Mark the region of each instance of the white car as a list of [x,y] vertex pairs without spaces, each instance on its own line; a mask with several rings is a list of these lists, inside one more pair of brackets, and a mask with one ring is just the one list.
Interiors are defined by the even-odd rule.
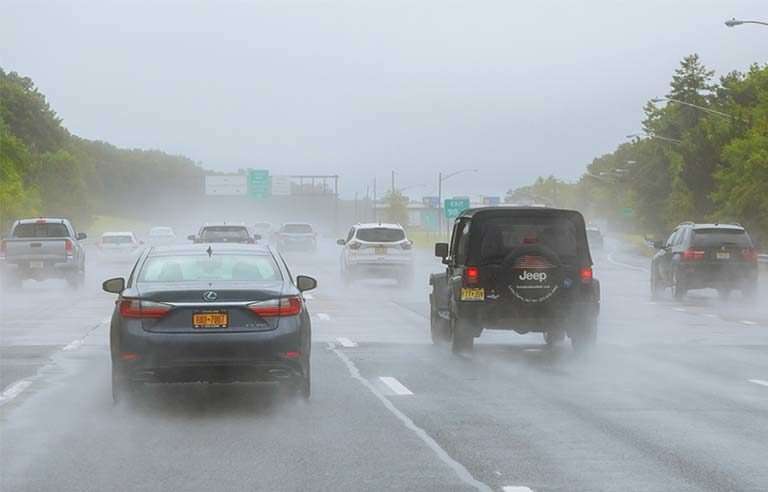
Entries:
[[413,278],[413,265],[412,242],[406,237],[406,233],[402,226],[397,224],[375,223],[353,225],[345,239],[340,239],[336,242],[343,247],[341,258],[341,272],[343,281],[348,284],[357,279],[368,278],[372,279],[385,278],[392,278],[402,285],[409,285]]
[[132,232],[107,232],[103,233],[97,244],[99,251],[99,255],[103,260],[120,261],[135,261],[143,250],[143,241],[139,241]]
[[176,236],[173,229],[171,227],[163,226],[158,226],[151,228],[148,234],[148,240],[151,245],[156,246],[172,244],[176,242]]

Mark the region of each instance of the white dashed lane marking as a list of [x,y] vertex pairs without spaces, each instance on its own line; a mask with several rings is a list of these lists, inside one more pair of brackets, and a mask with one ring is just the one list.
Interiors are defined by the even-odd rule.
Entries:
[[534,492],[529,487],[521,486],[503,486],[502,489],[503,492]]
[[758,323],[753,321],[747,320],[742,320],[739,322],[745,325],[752,326],[759,324]]
[[380,377],[379,379],[391,390],[397,395],[413,395],[413,393],[406,387],[395,378],[393,377]]
[[357,347],[357,343],[356,343],[345,337],[340,337],[336,339],[342,347],[348,348]]
[[331,319],[329,315],[325,313],[317,313],[316,316],[319,320],[328,321]]
[[5,389],[0,395],[0,406],[7,402],[15,398],[25,390],[32,384],[32,380],[21,380],[12,384]]
[[675,311],[682,312],[686,312],[688,311],[684,308],[674,308]]
[[750,379],[748,381],[754,384],[755,384],[763,386],[768,387],[768,381],[757,379]]

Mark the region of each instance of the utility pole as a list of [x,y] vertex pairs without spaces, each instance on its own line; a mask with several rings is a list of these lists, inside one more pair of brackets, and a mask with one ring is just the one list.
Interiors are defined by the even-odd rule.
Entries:
[[442,183],[443,181],[442,176],[442,172],[439,172],[438,177],[438,231],[442,232],[443,228],[443,223],[442,202]]
[[391,172],[391,192],[393,196],[395,192],[395,172],[393,169]]
[[374,177],[373,186],[373,222],[377,222],[378,218],[377,217],[377,182],[376,177]]

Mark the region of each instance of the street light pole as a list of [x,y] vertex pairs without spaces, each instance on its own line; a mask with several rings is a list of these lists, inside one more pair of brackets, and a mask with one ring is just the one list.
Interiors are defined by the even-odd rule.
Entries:
[[759,21],[751,20],[738,20],[732,17],[732,19],[725,21],[725,25],[729,27],[734,27],[745,24],[756,24],[761,25],[768,26],[768,22]]
[[442,203],[442,183],[448,179],[459,174],[470,172],[478,173],[478,169],[474,168],[465,168],[453,172],[443,176],[443,172],[439,172],[438,177],[438,210],[439,216],[438,223],[440,227],[440,231],[442,231],[443,222]]
[[666,98],[655,98],[650,101],[656,103],[667,101],[698,109],[705,112],[728,118],[736,118],[735,116],[727,113],[722,112],[709,108],[691,103],[684,101],[672,98],[664,97]]
[[681,140],[666,137],[651,133],[637,133],[633,134],[626,135],[626,138],[636,138],[641,139],[639,138],[645,137],[657,139],[665,141],[676,144],[682,144]]

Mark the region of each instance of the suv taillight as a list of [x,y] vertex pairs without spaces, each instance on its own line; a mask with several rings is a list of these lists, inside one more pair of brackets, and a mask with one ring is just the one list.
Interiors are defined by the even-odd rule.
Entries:
[[401,246],[403,250],[411,250],[412,248],[412,244],[410,241],[406,241],[402,243]]
[[692,248],[687,248],[689,249],[684,250],[682,256],[682,261],[697,261],[705,259],[705,251],[701,250],[697,250]]
[[135,318],[156,319],[164,317],[171,309],[170,305],[156,302],[133,299],[122,299],[119,304],[119,311],[121,316],[125,318]]
[[467,266],[464,271],[464,281],[465,285],[475,285],[479,283],[479,271],[478,267],[474,266]]
[[302,307],[302,303],[299,297],[295,296],[252,303],[248,305],[248,309],[252,312],[262,317],[278,317],[298,315],[301,311]]
[[73,243],[71,240],[67,239],[65,241],[65,251],[67,256],[73,256],[74,252],[74,248]]
[[758,254],[756,249],[754,248],[745,248],[744,250],[743,248],[741,253],[743,259],[750,262],[757,262],[758,258]]
[[361,245],[360,243],[353,240],[348,243],[349,248],[353,250],[356,250],[360,249]]

